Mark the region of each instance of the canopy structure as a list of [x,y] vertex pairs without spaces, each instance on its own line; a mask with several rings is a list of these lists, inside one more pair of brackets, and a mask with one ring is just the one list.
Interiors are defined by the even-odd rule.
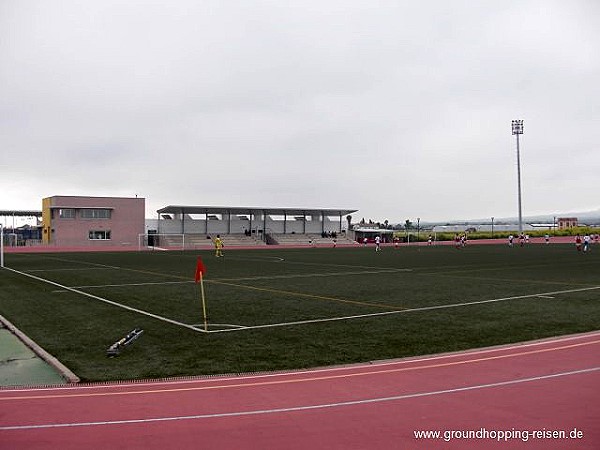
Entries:
[[9,217],[41,217],[42,215],[42,211],[40,210],[0,210],[0,216]]
[[42,211],[36,210],[0,210],[0,225],[3,225],[5,228],[10,226],[8,224],[10,218],[12,218],[12,229],[16,228],[16,223],[15,219],[18,217],[35,218],[39,221],[42,216]]
[[[329,218],[335,217],[339,223],[338,231],[342,230],[343,218],[359,210],[353,209],[318,208],[309,208],[214,206],[171,205],[158,210],[159,228],[160,232],[170,231],[184,234],[189,233],[244,233],[319,233],[327,231],[332,222]],[[203,220],[193,219],[192,215],[203,215]],[[277,221],[271,216],[279,216]],[[200,227],[199,222],[204,222]],[[178,229],[174,229],[174,224]]]
[[196,206],[170,205],[158,210],[158,214],[228,214],[278,215],[285,216],[300,216],[305,215],[309,216],[322,215],[329,217],[335,216],[335,217],[347,215],[359,211],[355,209],[331,209],[309,208],[282,208],[260,207],[237,207],[215,206]]

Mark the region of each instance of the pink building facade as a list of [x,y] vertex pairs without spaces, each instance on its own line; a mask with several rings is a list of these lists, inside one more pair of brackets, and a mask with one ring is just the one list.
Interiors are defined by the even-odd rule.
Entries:
[[61,247],[91,247],[89,248],[126,247],[137,248],[139,235],[145,233],[145,198],[139,198],[62,196],[54,196],[43,199],[42,218],[43,222],[42,239],[44,243]]

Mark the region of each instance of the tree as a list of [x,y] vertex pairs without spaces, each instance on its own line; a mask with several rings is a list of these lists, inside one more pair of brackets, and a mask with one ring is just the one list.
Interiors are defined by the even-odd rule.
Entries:
[[412,223],[408,218],[405,222],[405,229],[409,230],[410,229],[414,226],[413,225]]

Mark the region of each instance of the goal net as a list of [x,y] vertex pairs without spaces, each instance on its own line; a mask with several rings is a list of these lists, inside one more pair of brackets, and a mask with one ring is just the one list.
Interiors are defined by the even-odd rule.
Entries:
[[186,238],[185,234],[140,234],[138,238],[138,249],[141,250],[147,249],[166,250],[184,250],[186,247]]

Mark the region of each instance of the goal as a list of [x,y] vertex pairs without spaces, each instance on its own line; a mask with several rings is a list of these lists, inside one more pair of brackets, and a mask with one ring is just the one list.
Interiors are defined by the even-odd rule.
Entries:
[[157,250],[184,250],[186,247],[186,238],[185,234],[140,234],[138,237],[138,250],[152,249]]

